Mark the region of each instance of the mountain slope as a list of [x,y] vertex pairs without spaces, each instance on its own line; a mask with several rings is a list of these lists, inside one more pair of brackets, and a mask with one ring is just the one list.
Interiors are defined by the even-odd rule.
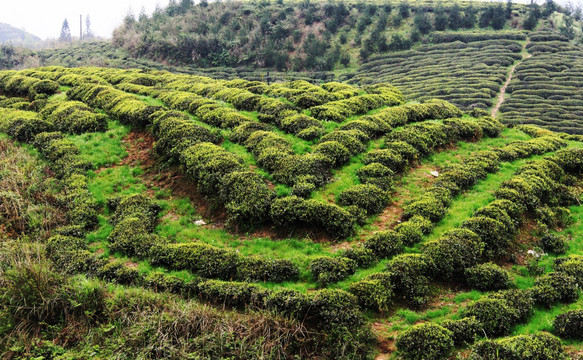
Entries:
[[4,42],[26,46],[31,46],[41,41],[42,40],[38,37],[23,30],[14,27],[8,24],[0,23],[0,43]]

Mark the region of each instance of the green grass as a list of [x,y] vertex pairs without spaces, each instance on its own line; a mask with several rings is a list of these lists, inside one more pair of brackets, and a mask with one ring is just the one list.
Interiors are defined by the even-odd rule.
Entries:
[[108,130],[104,132],[87,133],[79,135],[70,135],[66,137],[79,147],[82,159],[92,162],[96,168],[109,166],[118,162],[127,156],[127,154],[122,145],[121,141],[129,132],[129,128],[116,121],[108,121]]

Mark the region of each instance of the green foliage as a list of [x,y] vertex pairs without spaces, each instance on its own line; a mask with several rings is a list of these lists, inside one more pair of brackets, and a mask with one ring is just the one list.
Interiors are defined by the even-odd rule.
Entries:
[[483,291],[491,291],[508,289],[512,284],[510,277],[507,271],[495,264],[491,263],[485,263],[483,264],[479,264],[465,270],[466,281],[471,288]]
[[583,340],[583,310],[573,310],[563,313],[556,317],[553,323],[554,332],[562,338]]
[[338,196],[337,203],[342,206],[357,206],[365,210],[368,215],[380,212],[385,209],[390,201],[389,197],[386,191],[375,185],[369,184],[360,184],[351,187],[341,192]]
[[539,333],[532,335],[522,335],[496,340],[485,340],[475,345],[472,349],[470,359],[475,360],[498,359],[507,359],[511,360],[526,359],[556,359],[558,360],[567,359],[559,339],[547,333]]
[[370,250],[374,253],[376,257],[381,259],[386,258],[390,258],[394,256],[403,252],[403,246],[402,239],[399,233],[392,230],[385,231],[379,232],[375,234],[364,242],[364,247]]
[[452,332],[452,337],[455,346],[459,346],[468,345],[474,343],[479,333],[480,325],[478,321],[473,317],[467,317],[457,320],[446,320],[440,324],[444,328]]
[[397,339],[397,347],[402,356],[408,359],[427,359],[435,360],[447,357],[453,348],[454,344],[453,337],[453,333],[445,328],[439,325],[428,323],[413,326],[402,332]]
[[389,311],[390,307],[393,303],[394,298],[393,286],[391,282],[391,275],[388,273],[377,273],[368,276],[362,280],[350,284],[349,292],[356,296],[361,307],[381,312]]
[[468,269],[476,265],[481,261],[484,245],[477,234],[471,231],[464,229],[456,229],[447,233],[442,237],[425,245],[424,252],[434,268],[434,277],[445,279],[457,277],[462,274]]
[[481,299],[472,303],[465,308],[463,312],[463,316],[468,317],[474,317],[480,324],[481,330],[488,336],[499,336],[508,334],[513,324],[511,319],[515,318],[515,310],[510,307],[507,301],[500,299]]
[[357,264],[354,260],[342,257],[338,258],[326,257],[320,257],[311,261],[310,266],[310,271],[315,282],[322,286],[342,280],[355,272]]
[[577,279],[565,273],[555,272],[540,277],[536,279],[533,289],[533,297],[536,303],[549,308],[558,302],[569,303],[573,302],[578,298],[579,294]]

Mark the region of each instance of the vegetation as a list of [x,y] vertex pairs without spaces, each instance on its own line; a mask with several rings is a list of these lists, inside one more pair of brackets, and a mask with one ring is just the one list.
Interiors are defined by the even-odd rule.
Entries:
[[[389,4],[192,3],[183,0],[138,21],[128,16],[114,39],[125,48],[139,38],[139,47],[117,51],[109,66],[123,64],[124,51],[148,51],[151,60],[130,59],[139,69],[50,66],[0,72],[0,358],[106,358],[369,359],[380,353],[390,359],[525,359],[568,359],[583,351],[581,337],[583,262],[581,258],[583,142],[577,133],[576,46],[571,39],[567,14],[549,0],[543,7],[479,3],[429,5],[424,2]],[[165,71],[177,68],[147,69],[159,60],[181,66],[257,64],[266,67],[264,49],[271,60],[279,62],[277,45],[299,38],[284,64],[304,70],[323,69],[329,50],[317,32],[323,25],[330,36],[327,42],[365,63],[361,69],[343,70],[341,58],[330,68],[346,82],[288,79],[275,83],[238,78],[233,68],[216,77]],[[213,41],[222,47],[223,57],[212,51],[191,61],[181,50]],[[208,30],[193,29],[184,43],[159,41],[162,32],[179,35],[189,26],[200,26],[203,17]],[[556,107],[557,116],[574,115],[567,120],[544,118],[549,104]],[[293,23],[302,21],[299,35],[285,32]],[[561,35],[539,30],[555,22]],[[397,32],[413,29],[417,38],[398,37]],[[243,29],[257,42],[239,43]],[[113,52],[111,45],[95,43],[89,46]],[[556,76],[556,83],[543,91],[541,84]],[[239,51],[250,51],[248,60],[233,56]],[[564,51],[564,67],[553,62]],[[362,37],[359,45],[350,40],[353,35]],[[539,112],[531,122],[529,108]],[[143,31],[153,38],[135,37]],[[229,45],[220,42],[232,35]]]

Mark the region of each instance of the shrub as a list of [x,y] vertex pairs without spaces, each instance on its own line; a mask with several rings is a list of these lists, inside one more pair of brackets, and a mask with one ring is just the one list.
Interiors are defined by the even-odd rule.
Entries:
[[378,186],[382,190],[388,191],[392,188],[394,172],[387,167],[379,163],[371,163],[362,167],[357,170],[357,175],[361,183],[365,184],[369,184]]
[[515,319],[516,317],[515,311],[511,308],[505,300],[501,299],[480,299],[467,306],[462,312],[464,317],[475,317],[480,324],[482,330],[488,337],[497,336],[506,335],[514,324],[510,319]]
[[446,358],[454,347],[453,333],[440,325],[428,323],[416,325],[404,331],[398,336],[396,344],[399,351],[406,359],[428,360],[437,360]]
[[251,171],[235,171],[224,176],[221,180],[219,196],[223,200],[225,208],[230,217],[229,220],[240,225],[251,226],[263,222],[267,219],[270,204],[275,195],[273,191],[269,189],[267,185],[261,176]]
[[345,163],[350,159],[350,153],[348,149],[343,145],[337,141],[324,141],[326,142],[321,142],[313,148],[313,153],[320,153],[326,156],[331,159],[332,166],[336,167]]
[[547,232],[540,238],[541,245],[544,251],[549,253],[558,254],[565,254],[568,249],[568,245],[566,239],[566,237],[558,234],[554,234]]
[[507,233],[503,223],[497,220],[483,216],[476,216],[468,219],[462,224],[463,228],[467,229],[477,234],[485,244],[484,253],[487,258],[492,257],[497,255],[504,254],[510,243],[510,234]]
[[571,255],[571,256],[564,258],[556,260],[555,271],[569,275],[575,278],[578,283],[580,288],[583,288],[583,256],[579,255]]
[[479,264],[470,268],[467,268],[465,272],[466,281],[471,288],[483,291],[491,291],[507,289],[513,285],[508,272],[497,265],[492,263],[486,263],[484,264]]
[[294,263],[286,259],[273,260],[258,256],[249,256],[245,257],[241,256],[238,258],[237,269],[237,273],[236,278],[240,280],[249,281],[267,281],[278,282],[296,280],[299,274],[299,269]]
[[307,198],[310,196],[311,192],[315,190],[317,188],[316,187],[313,183],[309,182],[296,182],[292,188],[292,195],[299,196],[297,197]]
[[391,275],[391,281],[394,286],[395,294],[402,297],[414,306],[419,306],[424,304],[427,300],[430,291],[429,286],[429,280],[427,277],[429,269],[428,259],[423,254],[401,254],[393,258],[387,265],[387,270]]
[[456,229],[446,233],[445,235],[437,240],[430,242],[425,245],[424,252],[431,263],[436,278],[446,279],[463,274],[465,270],[479,263],[484,247],[484,245],[480,238],[473,232],[465,229]]
[[390,258],[394,256],[403,252],[403,245],[401,236],[396,232],[392,230],[382,231],[375,234],[364,242],[364,247],[371,250],[375,255],[378,259]]
[[391,275],[388,273],[377,273],[368,276],[362,280],[350,284],[349,292],[356,296],[361,307],[381,312],[388,311],[393,302],[394,293],[393,292],[393,286],[391,282]]
[[579,294],[577,281],[574,277],[564,273],[554,272],[535,279],[535,285],[532,289],[534,298],[536,303],[550,308],[557,302],[571,303],[577,299]]
[[115,226],[127,217],[134,217],[139,219],[144,225],[148,232],[153,232],[155,225],[157,216],[160,210],[160,206],[142,194],[137,194],[128,196],[121,200],[116,207],[115,212],[110,218],[110,222]]
[[376,261],[376,257],[372,250],[364,247],[354,247],[348,249],[341,253],[341,256],[352,260],[355,262],[358,268],[366,268],[372,265]]
[[310,301],[309,314],[312,320],[322,328],[331,329],[338,326],[344,326],[351,330],[363,324],[363,320],[358,309],[356,298],[351,294],[339,289],[323,289],[314,293]]
[[31,142],[37,134],[44,132],[51,131],[53,127],[53,124],[38,117],[36,113],[25,111],[4,108],[0,108],[0,131],[6,133],[17,140],[24,142]]
[[474,345],[469,359],[476,360],[503,359],[514,360],[552,360],[562,360],[566,359],[560,340],[552,335],[545,333],[539,333],[532,335],[520,335],[499,340],[486,340]]
[[406,161],[399,153],[394,150],[386,149],[377,149],[367,152],[363,157],[363,163],[366,164],[378,163],[383,165],[388,168],[392,171],[396,173],[401,171],[404,167],[406,165]]
[[269,292],[257,284],[229,281],[211,280],[207,280],[198,284],[197,288],[200,297],[206,301],[210,302],[217,305],[240,308],[263,305],[264,300]]
[[520,323],[526,322],[532,314],[534,306],[534,301],[532,293],[529,289],[511,289],[509,290],[504,290],[489,294],[487,298],[494,299],[500,299],[505,300],[508,306],[514,310],[513,318],[509,321]]
[[271,292],[265,299],[265,304],[266,308],[283,315],[289,316],[293,318],[303,319],[307,313],[310,305],[310,298],[306,295],[298,291],[290,289],[283,289],[281,290]]
[[375,185],[367,184],[358,184],[360,185],[355,185],[341,192],[338,196],[337,203],[342,206],[348,206],[355,205],[365,210],[369,215],[381,212],[389,204],[390,200],[387,192],[383,190]]
[[157,244],[161,244],[165,242],[160,238],[155,235],[149,233],[148,229],[149,224],[143,221],[145,219],[132,216],[127,216],[117,223],[110,235],[108,237],[111,250],[115,252],[118,251],[123,254],[129,256],[148,257],[151,247]]
[[419,217],[414,217],[406,221],[401,223],[397,225],[394,229],[401,237],[404,245],[409,247],[414,245],[418,243],[422,240],[423,232],[425,228],[426,224],[422,223],[424,219],[430,226],[431,224],[429,221],[423,218]]
[[433,223],[435,223],[442,219],[446,212],[446,209],[442,201],[433,197],[423,196],[421,199],[410,203],[403,206],[403,215],[405,219],[408,219],[417,216],[428,219]]
[[323,256],[312,260],[310,264],[310,271],[311,271],[313,280],[321,286],[325,286],[332,283],[342,280],[351,275],[355,272],[357,266],[355,261],[351,259],[342,257],[338,258],[326,257]]
[[447,320],[443,321],[440,325],[446,329],[452,332],[452,337],[455,346],[461,346],[474,343],[478,335],[480,329],[480,325],[477,320],[473,317],[467,317],[457,320]]
[[321,137],[320,143],[331,141],[336,141],[341,144],[353,155],[363,152],[366,148],[363,142],[368,140],[368,136],[362,132],[358,130],[337,130],[329,133]]
[[569,339],[583,340],[583,309],[575,309],[562,314],[558,315],[555,319],[553,323],[554,332],[562,338]]

